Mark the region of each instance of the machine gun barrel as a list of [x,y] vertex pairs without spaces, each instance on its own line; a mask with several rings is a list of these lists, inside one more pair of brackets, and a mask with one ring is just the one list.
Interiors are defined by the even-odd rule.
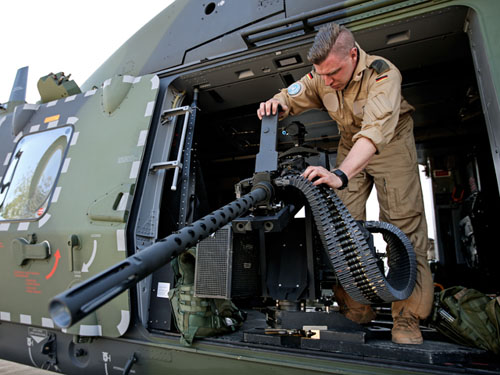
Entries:
[[74,324],[92,312],[141,280],[185,251],[223,226],[246,212],[249,208],[269,198],[272,193],[272,187],[269,183],[261,182],[255,186],[251,192],[187,226],[152,245],[80,284],[55,296],[49,303],[49,312],[54,322],[62,328],[66,328]]

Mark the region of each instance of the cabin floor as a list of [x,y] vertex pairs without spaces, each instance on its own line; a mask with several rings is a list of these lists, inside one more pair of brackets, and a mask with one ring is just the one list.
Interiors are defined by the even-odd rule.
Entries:
[[[257,346],[261,348],[268,347],[273,349],[280,348],[284,350],[299,350],[303,355],[305,351],[312,351],[316,354],[340,357],[347,359],[357,359],[361,358],[365,361],[403,366],[414,367],[436,371],[478,374],[498,373],[500,369],[500,361],[491,353],[484,350],[457,345],[451,342],[432,327],[420,325],[425,342],[421,345],[404,345],[396,344],[391,341],[391,332],[392,322],[390,318],[390,309],[380,306],[377,310],[377,319],[363,326],[354,324],[358,329],[352,329],[352,325],[346,329],[331,329],[321,332],[319,339],[307,338],[291,334],[278,334],[266,332],[266,319],[264,314],[256,310],[244,310],[247,314],[247,318],[242,327],[233,333],[215,338],[205,340]],[[339,313],[334,311],[330,313],[338,315],[338,319],[346,319]]]

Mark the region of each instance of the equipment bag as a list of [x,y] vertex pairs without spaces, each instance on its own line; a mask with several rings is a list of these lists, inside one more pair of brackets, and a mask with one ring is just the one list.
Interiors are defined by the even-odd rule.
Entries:
[[229,300],[194,297],[194,275],[196,256],[196,249],[192,248],[185,252],[171,262],[176,278],[176,286],[172,289],[168,293],[175,319],[175,323],[178,330],[181,334],[180,342],[186,346],[190,346],[195,338],[207,337],[232,332],[238,329],[242,324],[245,319],[245,313],[241,311]]
[[446,289],[436,294],[432,319],[432,325],[440,332],[447,337],[459,344],[489,350],[500,355],[500,297],[492,298],[474,289],[470,289],[459,286]]

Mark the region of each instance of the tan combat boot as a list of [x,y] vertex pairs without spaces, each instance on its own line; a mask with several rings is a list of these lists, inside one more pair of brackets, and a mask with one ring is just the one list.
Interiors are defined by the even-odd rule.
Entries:
[[411,316],[394,316],[394,322],[392,330],[392,342],[399,344],[409,344],[418,345],[423,343],[423,338],[419,326],[419,319],[415,317]]
[[368,323],[373,320],[376,316],[376,314],[369,305],[364,305],[356,301],[350,297],[340,285],[334,285],[333,289],[335,297],[340,308],[340,312],[347,318],[359,324],[364,324]]

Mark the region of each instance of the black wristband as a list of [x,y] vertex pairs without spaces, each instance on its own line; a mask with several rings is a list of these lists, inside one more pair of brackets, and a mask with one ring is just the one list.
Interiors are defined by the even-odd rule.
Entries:
[[341,179],[342,183],[342,185],[338,188],[336,189],[341,190],[342,190],[346,188],[348,184],[348,178],[346,174],[341,170],[340,169],[336,169],[333,171],[333,175],[334,174]]

